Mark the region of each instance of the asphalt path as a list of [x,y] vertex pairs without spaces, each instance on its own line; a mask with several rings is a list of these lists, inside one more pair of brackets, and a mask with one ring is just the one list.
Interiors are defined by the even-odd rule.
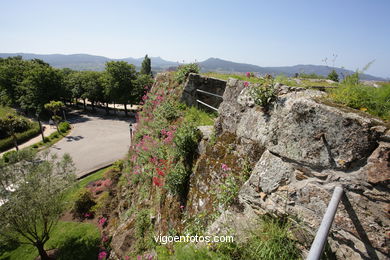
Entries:
[[76,113],[72,113],[67,119],[71,122],[73,128],[70,134],[55,144],[50,148],[50,152],[61,156],[66,153],[70,154],[75,164],[77,177],[79,177],[110,164],[117,160],[125,157],[130,147],[130,138],[129,123],[135,119],[120,117]]

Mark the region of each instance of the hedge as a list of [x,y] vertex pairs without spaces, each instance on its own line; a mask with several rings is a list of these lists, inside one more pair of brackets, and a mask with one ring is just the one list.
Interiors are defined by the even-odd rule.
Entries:
[[[23,143],[36,136],[40,134],[40,131],[39,126],[36,122],[30,129],[24,132],[20,133],[16,133],[16,134],[18,145]],[[14,147],[13,137],[7,137],[7,138],[1,139],[0,142],[0,152],[2,152]]]

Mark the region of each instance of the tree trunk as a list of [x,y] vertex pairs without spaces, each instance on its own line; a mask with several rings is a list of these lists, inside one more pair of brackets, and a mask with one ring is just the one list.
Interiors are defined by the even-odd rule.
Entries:
[[47,255],[47,253],[44,249],[44,245],[41,243],[37,243],[35,246],[37,247],[41,260],[48,260],[52,259]]
[[44,135],[41,122],[39,116],[37,118],[39,124],[41,136],[42,136],[42,140],[44,143],[45,138],[44,140]]
[[57,131],[61,136],[62,134],[59,130],[59,124],[56,120],[55,122]]
[[113,103],[114,107],[114,113],[116,116],[116,113],[115,102]]
[[107,101],[106,106],[106,114],[109,115],[109,109],[108,105],[109,105]]
[[91,103],[92,107],[92,111],[95,112],[96,111],[95,108],[95,101],[92,101]]
[[124,104],[125,116],[127,117],[128,116],[127,105],[128,104]]
[[86,105],[86,101],[87,100],[83,99],[83,105],[84,111],[87,111]]
[[14,144],[16,151],[20,151],[19,150],[17,142],[17,138],[15,134],[16,133],[12,133],[12,136]]

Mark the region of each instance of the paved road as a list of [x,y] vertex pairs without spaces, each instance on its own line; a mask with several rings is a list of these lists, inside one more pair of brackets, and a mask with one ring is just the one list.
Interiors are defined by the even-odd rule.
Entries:
[[130,145],[129,130],[129,125],[130,119],[127,119],[103,116],[96,116],[79,114],[75,114],[67,119],[71,122],[73,128],[70,134],[49,149],[60,156],[66,153],[70,154],[76,166],[76,173],[78,177],[97,169],[124,157],[127,153]]

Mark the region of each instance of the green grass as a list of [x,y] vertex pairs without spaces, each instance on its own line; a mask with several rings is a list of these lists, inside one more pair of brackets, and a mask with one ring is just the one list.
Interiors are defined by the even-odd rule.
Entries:
[[167,248],[161,245],[156,248],[158,259],[174,259],[178,260],[203,259],[225,259],[248,260],[255,260],[259,259],[266,260],[272,260],[279,259],[284,260],[301,259],[300,252],[296,246],[296,242],[292,238],[290,230],[291,226],[287,219],[278,219],[267,215],[260,218],[258,228],[252,231],[248,231],[249,236],[246,242],[234,242],[210,244],[206,246],[199,247],[189,244],[176,244],[174,247],[175,250],[173,254],[168,251]]
[[332,89],[329,93],[329,98],[333,101],[337,103],[345,105],[352,108],[367,112],[375,116],[377,116],[385,120],[390,120],[390,83],[384,83],[378,88],[363,85],[358,83],[348,82],[344,82],[337,88]]
[[[50,239],[45,245],[45,249],[48,250],[56,248],[59,248],[58,260],[65,259],[81,260],[96,259],[98,254],[100,239],[100,233],[98,229],[95,225],[87,223],[65,222],[60,221],[52,232]],[[6,260],[32,260],[39,255],[36,248],[30,245],[23,244],[9,251],[0,250],[0,260]]]
[[[283,75],[279,75],[275,77],[275,82],[283,84],[283,85],[300,87],[309,88],[314,86],[329,87],[336,86],[339,84],[337,83],[330,83],[326,82],[326,79],[320,79],[320,81],[313,82],[309,80],[311,79],[305,78],[297,78],[301,81],[298,83],[294,80],[291,78],[287,77]],[[218,78],[219,79],[226,80],[226,81],[230,78],[232,78],[253,83],[258,83],[260,84],[264,81],[261,79],[256,77],[252,77],[248,78],[243,74],[224,74],[212,72],[208,72],[210,73],[203,73],[202,75],[210,77]]]
[[216,118],[216,114],[208,113],[195,107],[187,107],[185,111],[184,118],[184,120],[188,122],[192,122],[197,126],[209,125],[213,125],[214,123],[214,119]]
[[209,73],[202,73],[202,75],[209,77],[217,78],[222,80],[226,80],[226,81],[230,78],[232,78],[245,81],[252,83],[260,83],[263,81],[258,78],[254,77],[247,78],[244,74],[226,74],[211,72],[207,72]]

